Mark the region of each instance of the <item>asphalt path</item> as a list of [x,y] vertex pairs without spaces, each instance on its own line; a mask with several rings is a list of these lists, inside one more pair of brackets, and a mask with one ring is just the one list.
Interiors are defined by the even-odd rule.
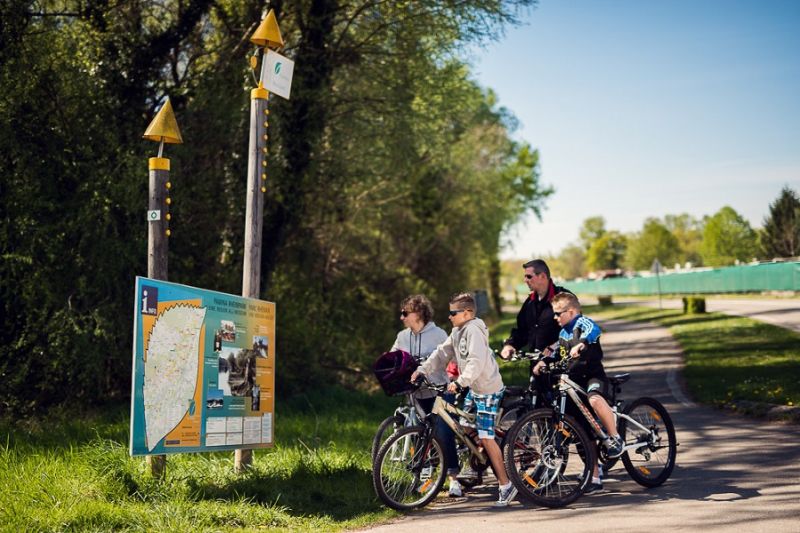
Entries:
[[548,509],[516,501],[506,508],[493,508],[497,491],[495,482],[476,488],[455,500],[442,495],[428,507],[405,515],[394,522],[369,529],[378,532],[453,532],[478,531],[482,533],[539,530],[637,532],[649,530],[723,532],[739,530],[749,532],[800,532],[800,426],[763,422],[693,404],[683,392],[680,377],[682,352],[666,329],[653,324],[606,321],[603,325],[604,362],[608,374],[631,372],[632,378],[623,388],[622,398],[629,399],[644,395],[655,397],[665,405],[672,416],[679,444],[676,467],[670,479],[661,487],[647,489],[630,480],[621,463],[611,471],[603,493],[584,496],[564,509]]

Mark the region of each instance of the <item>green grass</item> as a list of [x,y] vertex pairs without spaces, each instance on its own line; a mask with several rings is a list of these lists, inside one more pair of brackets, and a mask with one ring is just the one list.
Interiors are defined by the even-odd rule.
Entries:
[[252,470],[242,475],[233,474],[233,453],[168,455],[167,475],[163,482],[150,477],[144,459],[128,456],[128,406],[122,406],[100,413],[55,413],[46,419],[14,422],[0,420],[0,434],[6,437],[0,444],[0,531],[199,531],[338,530],[363,527],[396,517],[376,499],[371,483],[370,444],[376,425],[398,404],[394,399],[333,388],[280,402],[276,416],[276,447],[256,452]]
[[[527,385],[530,371],[530,363],[526,361],[510,362],[504,362],[498,358],[501,373],[505,385]],[[516,314],[506,315],[501,319],[493,323],[490,327],[490,346],[494,349],[501,349],[505,339],[509,337],[512,328],[516,326]]]
[[684,375],[689,392],[696,401],[721,406],[742,400],[754,402],[794,406],[800,405],[800,334],[781,328],[750,319],[714,313],[695,315],[685,315],[679,310],[662,310],[640,307],[587,307],[587,315],[597,318],[612,318],[636,321],[652,321],[667,327],[685,352],[685,366]]

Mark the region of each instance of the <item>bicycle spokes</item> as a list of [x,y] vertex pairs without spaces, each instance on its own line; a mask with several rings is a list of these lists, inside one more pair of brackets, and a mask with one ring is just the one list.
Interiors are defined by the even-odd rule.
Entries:
[[622,459],[629,474],[639,484],[649,487],[660,485],[669,477],[674,467],[676,454],[676,441],[673,424],[665,408],[656,400],[649,398],[640,398],[631,404],[626,414],[631,420],[624,420],[622,425],[626,451]]
[[577,498],[590,474],[594,458],[587,436],[575,423],[566,417],[563,421],[557,421],[550,411],[539,411],[529,415],[514,427],[509,435],[510,440],[506,454],[506,466],[513,481],[522,496],[541,504],[553,507],[565,505]]
[[391,436],[380,450],[373,467],[373,483],[380,499],[394,509],[405,510],[423,506],[433,499],[440,490],[445,478],[445,467],[441,443],[419,427],[404,428]]

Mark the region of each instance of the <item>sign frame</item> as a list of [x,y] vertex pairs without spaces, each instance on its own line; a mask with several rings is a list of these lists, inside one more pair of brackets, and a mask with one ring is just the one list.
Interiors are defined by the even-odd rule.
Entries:
[[269,448],[274,445],[275,382],[276,355],[275,346],[276,307],[275,303],[137,276],[135,287],[130,436],[129,451],[132,456]]

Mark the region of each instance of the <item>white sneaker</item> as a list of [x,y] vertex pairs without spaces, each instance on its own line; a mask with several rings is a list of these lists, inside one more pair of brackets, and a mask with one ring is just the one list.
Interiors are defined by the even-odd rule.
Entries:
[[499,496],[498,501],[494,503],[494,507],[504,507],[508,506],[510,502],[517,496],[517,490],[510,481],[505,487],[501,486],[499,488]]
[[448,496],[453,497],[462,497],[463,493],[462,488],[459,482],[454,480],[451,480],[449,485]]

